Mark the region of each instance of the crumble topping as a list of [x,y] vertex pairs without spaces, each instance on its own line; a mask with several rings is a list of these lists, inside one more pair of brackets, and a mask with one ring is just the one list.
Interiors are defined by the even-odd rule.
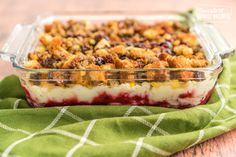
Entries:
[[[101,69],[112,68],[120,68],[124,69],[129,68],[149,68],[147,67],[157,68],[161,66],[154,66],[156,65],[162,65],[161,67],[180,68],[200,67],[204,67],[208,64],[204,56],[201,46],[198,44],[197,39],[192,33],[190,33],[187,27],[182,25],[178,22],[167,21],[150,24],[145,24],[135,20],[110,21],[99,24],[93,24],[87,21],[78,21],[70,20],[63,24],[61,21],[55,21],[51,24],[46,24],[43,32],[40,36],[40,43],[34,52],[29,53],[28,57],[29,61],[25,63],[25,67],[36,69],[40,68],[65,69],[86,69],[94,65],[98,65]],[[112,66],[102,66],[106,64],[112,64]]]
[[[153,24],[148,24],[132,19],[125,19],[127,20],[113,21],[109,21],[98,24],[94,24],[87,21],[80,21],[70,20],[64,23],[60,21],[55,21],[44,26],[44,31],[39,38],[39,43],[35,51],[28,54],[28,61],[23,65],[27,68],[36,69],[92,69],[96,70],[109,69],[131,69],[135,68],[139,69],[162,68],[191,68],[206,67],[208,63],[203,52],[202,48],[197,41],[197,37],[189,31],[187,26],[175,21],[169,21],[157,22]],[[204,77],[204,74],[196,74],[196,72],[172,72],[172,74],[168,74],[168,72],[163,70],[158,72],[152,71],[147,71],[145,76],[149,79],[165,80],[170,78],[177,77],[183,80],[190,78],[198,78],[198,76]],[[106,80],[105,72],[89,72],[90,80]],[[132,70],[120,74],[120,78],[125,79],[133,79]],[[70,79],[75,78],[75,75],[81,75],[83,74],[70,74]],[[53,79],[57,78],[57,74]]]

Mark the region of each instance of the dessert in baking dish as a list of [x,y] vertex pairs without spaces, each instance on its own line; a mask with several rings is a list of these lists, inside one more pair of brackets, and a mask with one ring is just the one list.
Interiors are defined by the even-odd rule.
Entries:
[[80,21],[70,20],[66,22],[59,21],[55,21],[49,24],[45,24],[44,29],[39,38],[39,43],[34,52],[28,53],[28,60],[24,63],[24,67],[31,69],[42,69],[42,72],[32,72],[27,80],[23,80],[23,86],[27,94],[28,100],[35,106],[72,105],[87,104],[100,105],[113,104],[142,105],[151,105],[180,108],[192,106],[206,103],[214,87],[216,78],[206,77],[207,73],[197,69],[209,66],[202,48],[199,44],[196,36],[189,31],[189,27],[177,21],[167,21],[152,23],[150,24],[131,19],[109,21],[95,24],[88,21]]

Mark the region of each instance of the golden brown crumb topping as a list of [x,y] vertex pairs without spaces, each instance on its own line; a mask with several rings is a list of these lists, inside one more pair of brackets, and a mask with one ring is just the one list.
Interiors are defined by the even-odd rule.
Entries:
[[[55,69],[119,69],[142,68],[187,68],[206,67],[208,64],[201,47],[198,43],[196,36],[191,33],[186,26],[182,25],[178,22],[169,21],[159,22],[152,24],[146,24],[139,21],[133,20],[110,21],[99,24],[93,24],[87,21],[78,21],[70,20],[65,23],[58,21],[54,21],[53,23],[44,25],[44,32],[39,36],[40,41],[35,51],[28,54],[28,60],[25,64],[25,67],[36,69],[46,68]],[[152,73],[149,74],[151,77]]]

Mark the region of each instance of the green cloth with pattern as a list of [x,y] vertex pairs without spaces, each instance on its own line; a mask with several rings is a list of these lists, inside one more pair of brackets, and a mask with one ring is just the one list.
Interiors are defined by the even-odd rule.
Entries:
[[117,106],[76,106],[64,107],[42,108],[31,108],[26,102],[24,93],[21,88],[19,80],[16,76],[8,76],[0,82],[0,154],[4,157],[10,156],[33,157],[45,157],[64,156],[69,157],[73,156],[86,157],[145,157],[168,156],[177,152],[183,150],[233,129],[236,128],[236,65],[236,54],[233,58],[224,60],[224,70],[219,79],[215,90],[208,103],[200,106],[182,110],[157,107]]

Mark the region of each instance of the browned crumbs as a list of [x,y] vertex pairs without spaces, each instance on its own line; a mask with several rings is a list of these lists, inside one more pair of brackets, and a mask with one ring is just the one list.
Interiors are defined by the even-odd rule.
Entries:
[[54,21],[53,23],[44,25],[44,32],[39,36],[40,41],[35,51],[28,54],[28,61],[23,65],[27,68],[38,69],[44,68],[55,69],[119,69],[142,68],[162,68],[166,67],[173,68],[189,68],[206,67],[208,63],[204,55],[203,50],[197,41],[196,36],[191,33],[188,28],[180,23],[171,21],[158,22],[153,24],[146,24],[136,20],[128,20],[110,21],[99,24],[94,24],[87,21],[78,21],[70,20],[65,23],[58,21]]

